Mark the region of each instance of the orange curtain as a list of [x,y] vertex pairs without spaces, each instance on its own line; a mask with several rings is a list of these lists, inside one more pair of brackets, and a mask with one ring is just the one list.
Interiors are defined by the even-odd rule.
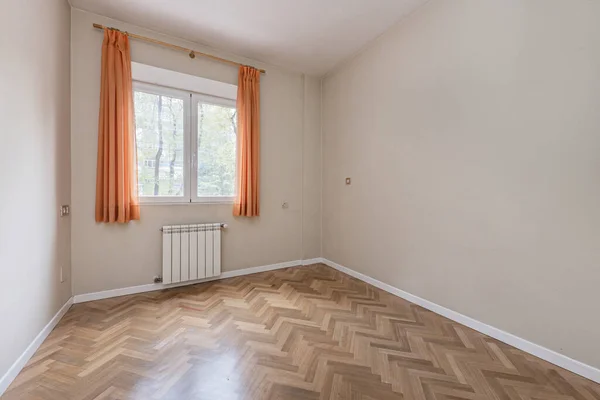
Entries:
[[238,150],[237,183],[236,199],[234,203],[233,216],[259,216],[259,155],[260,133],[260,71],[254,68],[246,66],[240,66],[238,81],[237,104],[238,132]]
[[99,119],[95,216],[96,222],[113,223],[126,223],[132,220],[139,220],[140,216],[137,189],[134,118],[133,111],[133,96],[129,40],[127,34],[115,30],[105,29],[102,50],[100,106]]

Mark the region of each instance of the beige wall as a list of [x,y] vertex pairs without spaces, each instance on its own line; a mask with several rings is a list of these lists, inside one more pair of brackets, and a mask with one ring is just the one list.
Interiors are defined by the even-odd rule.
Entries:
[[[323,256],[394,286],[599,368],[600,306],[600,132],[600,2],[579,0],[485,1],[453,1],[433,0],[379,39],[355,59],[325,78],[323,95]],[[343,185],[346,175],[354,178],[351,186]]]
[[[100,65],[102,33],[91,26],[95,22],[201,50],[200,46],[138,28],[124,23],[77,10],[72,10],[72,133],[71,144],[73,152],[72,189],[72,252],[74,293],[79,294],[151,283],[154,276],[161,272],[161,238],[159,229],[162,225],[195,222],[224,222],[229,224],[223,239],[223,270],[228,271],[289,261],[300,260],[303,256],[303,241],[310,244],[309,254],[316,254],[313,243],[320,241],[313,219],[319,218],[313,204],[305,222],[302,211],[304,187],[315,192],[314,183],[308,182],[317,172],[312,170],[305,173],[303,165],[319,165],[321,152],[310,154],[314,150],[313,139],[305,139],[305,127],[319,126],[319,121],[304,121],[305,84],[309,85],[307,95],[319,98],[309,83],[312,79],[271,66],[236,58],[268,70],[261,78],[262,131],[261,136],[261,217],[254,219],[232,218],[232,205],[214,205],[142,206],[142,221],[123,226],[98,225],[94,221],[95,178]],[[237,84],[237,68],[199,58],[192,60],[185,54],[137,41],[132,45],[132,57],[134,61],[233,84]],[[318,118],[311,108],[306,117]],[[290,208],[282,209],[282,202],[288,202]],[[306,134],[310,138],[316,133],[311,132]],[[305,142],[311,147],[304,151]],[[235,58],[231,55],[221,54],[227,58]]]
[[322,170],[321,161],[321,79],[306,76],[304,83],[304,109],[303,184],[304,191],[303,196],[303,260],[313,259],[321,256],[321,174]]
[[[0,314],[3,322],[0,331],[0,377],[2,377],[70,296],[70,255],[69,248],[70,218],[58,218],[60,204],[69,204],[70,195],[69,46],[69,7],[66,0],[3,0],[0,16],[0,46],[3,56],[0,65],[0,102],[2,154],[0,160],[0,271],[3,287],[0,291]],[[60,265],[64,270],[65,283],[60,284]]]

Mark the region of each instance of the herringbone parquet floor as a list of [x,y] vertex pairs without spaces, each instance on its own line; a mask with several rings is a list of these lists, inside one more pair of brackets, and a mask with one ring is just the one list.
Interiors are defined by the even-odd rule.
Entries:
[[600,386],[509,346],[382,291],[323,265],[313,265],[246,276],[181,288],[74,305],[4,395],[4,399],[310,399],[544,400],[600,400]]

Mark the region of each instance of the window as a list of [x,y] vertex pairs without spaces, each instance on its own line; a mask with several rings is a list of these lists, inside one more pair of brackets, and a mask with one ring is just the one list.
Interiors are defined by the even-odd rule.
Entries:
[[138,82],[134,82],[134,103],[138,168],[138,189],[141,202],[232,202],[235,193],[237,118],[234,100],[205,95]]

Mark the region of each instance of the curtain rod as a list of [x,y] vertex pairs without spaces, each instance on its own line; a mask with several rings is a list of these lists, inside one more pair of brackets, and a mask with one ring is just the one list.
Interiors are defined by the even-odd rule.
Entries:
[[[213,60],[232,65],[237,66],[245,66],[244,64],[238,63],[233,61],[208,54],[191,49],[176,45],[143,36],[128,32],[123,32],[132,38],[162,46],[181,51],[188,53],[189,57],[193,59],[198,55],[209,58]],[[119,31],[118,29],[104,26],[100,24],[94,23],[92,27],[99,29],[110,29],[114,30]],[[262,73],[266,73],[265,69],[257,69]]]

